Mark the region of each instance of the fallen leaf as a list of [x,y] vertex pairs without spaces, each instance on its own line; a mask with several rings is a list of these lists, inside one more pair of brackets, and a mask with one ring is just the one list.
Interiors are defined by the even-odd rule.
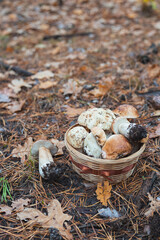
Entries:
[[31,146],[32,148],[33,142],[32,137],[29,137],[24,144],[24,146],[20,145],[18,145],[18,147],[14,149],[13,149],[12,153],[11,153],[13,157],[21,158],[21,162],[24,163],[28,158],[30,154]]
[[54,73],[48,70],[44,71],[41,71],[36,74],[31,76],[32,79],[41,79],[48,78],[46,79],[53,77],[54,77]]
[[149,129],[148,133],[149,131],[149,138],[155,138],[160,136],[160,124],[157,125],[157,126],[150,129]]
[[50,53],[53,55],[55,55],[59,53],[61,49],[58,45],[57,47],[51,50]]
[[111,195],[111,191],[112,187],[109,183],[108,181],[104,181],[103,183],[98,183],[97,186],[96,195],[97,193],[97,199],[105,206],[107,205],[108,199],[109,199]]
[[62,90],[64,95],[73,94],[74,94],[75,97],[80,93],[83,87],[79,86],[76,80],[72,79],[69,79],[67,83],[63,85],[63,89]]
[[155,23],[154,26],[156,29],[160,30],[160,21],[159,21]]
[[8,88],[9,86],[15,93],[19,93],[20,92],[22,87],[32,88],[31,87],[33,86],[30,84],[33,84],[33,82],[29,82],[29,83],[23,81],[25,80],[21,79],[17,80],[19,79],[17,79],[15,79],[10,82],[13,84],[8,84]]
[[156,65],[152,65],[154,66],[150,66],[148,69],[148,74],[149,78],[155,78],[159,76],[160,76],[160,67]]
[[11,101],[8,96],[0,92],[0,102],[5,102],[6,103]]
[[16,210],[15,209],[19,211],[21,211],[25,208],[23,207],[26,206],[29,204],[30,200],[31,199],[26,198],[28,199],[19,198],[21,199],[18,199],[14,201],[12,201],[12,205],[10,206],[12,206],[12,210]]
[[57,85],[57,82],[49,81],[45,81],[47,82],[41,82],[39,86],[40,89],[48,89],[52,87]]
[[66,111],[65,111],[69,118],[70,116],[71,118],[79,115],[87,109],[83,108],[73,108],[69,106],[66,106]]
[[0,213],[4,213],[6,215],[10,215],[12,212],[12,208],[4,204],[1,204],[0,207]]
[[63,155],[63,147],[65,147],[65,142],[64,141],[60,141],[56,139],[52,139],[50,140],[56,147],[57,145],[58,151],[55,155]]
[[148,195],[148,196],[150,203],[149,202],[150,208],[143,214],[147,217],[149,217],[153,216],[154,212],[158,211],[159,209],[160,211],[160,201],[156,199],[153,198],[149,192]]
[[[68,215],[69,214],[64,214],[60,204],[58,200],[54,199],[48,204],[47,209],[48,214],[47,216],[37,209],[33,208],[26,208],[21,212],[16,214],[20,220],[23,220],[28,221],[29,218],[29,225],[33,224],[37,224],[44,228],[57,228],[62,236],[66,238],[64,239],[71,240],[74,238],[70,232],[71,229],[70,226],[65,222],[71,220],[72,216]],[[65,224],[65,228],[64,226]]]
[[9,109],[12,113],[14,113],[22,110],[22,108],[25,102],[25,100],[20,100],[22,101],[12,101],[10,104],[9,102],[9,106],[8,104],[5,108]]
[[155,111],[150,115],[153,116],[160,116],[160,110],[157,110]]
[[88,92],[91,94],[95,96],[96,97],[102,97],[106,95],[109,90],[110,90],[113,85],[113,78],[107,77],[109,78],[103,79],[102,80],[98,85],[98,90],[97,88],[92,90],[93,91]]

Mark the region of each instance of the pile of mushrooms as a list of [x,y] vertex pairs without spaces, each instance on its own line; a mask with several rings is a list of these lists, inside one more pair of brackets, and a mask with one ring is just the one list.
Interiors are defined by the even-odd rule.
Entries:
[[73,127],[68,133],[68,141],[71,146],[87,155],[95,158],[112,159],[118,159],[126,156],[132,153],[133,147],[137,144],[144,143],[147,141],[148,135],[146,129],[141,125],[135,123],[131,123],[128,119],[136,118],[140,116],[137,111],[134,107],[130,105],[125,104],[118,106],[113,112],[109,109],[97,108],[89,109],[81,114],[78,118],[78,126]]

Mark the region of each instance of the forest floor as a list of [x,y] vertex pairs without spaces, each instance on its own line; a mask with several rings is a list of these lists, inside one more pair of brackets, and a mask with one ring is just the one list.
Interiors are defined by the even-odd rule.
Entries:
[[[160,205],[160,169],[160,123],[160,5],[157,0],[157,7],[156,11],[146,10],[142,11],[140,2],[133,0],[114,0],[110,1],[98,0],[70,0],[62,2],[54,0],[18,1],[1,0],[0,5],[0,157],[0,193],[1,197],[0,214],[0,239],[66,239],[99,240],[106,239],[113,240],[160,239],[160,217],[159,213]],[[132,104],[138,111],[140,116],[137,121],[146,127],[149,134],[149,138],[145,150],[137,163],[133,174],[126,180],[120,183],[112,185],[111,194],[105,206],[98,200],[96,192],[97,184],[90,183],[81,178],[72,168],[68,152],[64,145],[64,136],[67,129],[77,122],[78,115],[86,109],[96,107],[108,108],[113,110],[121,104]],[[63,147],[61,151],[55,158],[55,162],[62,168],[63,174],[55,180],[47,181],[41,178],[38,169],[38,162],[30,156],[30,148],[34,141],[41,139],[58,139]],[[55,204],[57,213],[63,220],[55,220],[48,225],[44,219],[48,219],[51,204]],[[119,213],[119,218],[103,217],[97,211],[107,207],[114,209]],[[144,215],[149,208],[152,213],[148,216]],[[25,215],[28,210],[30,215]]]

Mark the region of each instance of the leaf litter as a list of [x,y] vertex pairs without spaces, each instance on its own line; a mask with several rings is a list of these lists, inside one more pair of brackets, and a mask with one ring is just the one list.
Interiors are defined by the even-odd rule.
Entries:
[[[0,174],[8,179],[11,186],[13,198],[18,201],[17,197],[23,199],[27,198],[31,200],[29,209],[40,211],[38,216],[47,217],[44,201],[49,203],[54,197],[64,206],[68,214],[72,216],[71,231],[74,239],[113,239],[120,238],[124,239],[143,238],[158,239],[159,235],[158,230],[159,209],[158,208],[148,220],[143,213],[149,208],[148,201],[142,201],[140,208],[134,200],[139,196],[142,185],[147,188],[149,183],[151,197],[159,195],[159,126],[159,106],[157,100],[151,103],[146,99],[146,94],[157,95],[160,90],[159,61],[160,54],[158,33],[159,15],[158,10],[160,6],[157,0],[157,11],[150,13],[152,17],[147,17],[140,9],[140,2],[136,1],[88,1],[78,0],[75,7],[75,1],[49,1],[43,4],[39,1],[33,2],[26,8],[25,0],[20,2],[14,1],[7,2],[3,0],[0,6],[1,13],[0,26],[1,34],[0,39],[1,43],[0,48],[4,61],[16,70],[18,65],[21,69],[35,74],[31,77],[20,77],[18,72],[11,72],[0,65],[1,93],[7,102],[1,102],[0,135],[0,151],[2,158],[0,162]],[[63,144],[65,131],[76,122],[77,118],[81,111],[92,106],[114,109],[120,104],[134,104],[140,113],[140,118],[136,120],[149,127],[149,133],[155,135],[149,139],[144,153],[139,160],[131,177],[123,182],[112,186],[112,191],[107,184],[105,189],[101,184],[96,194],[96,184],[85,186],[82,179],[73,171],[69,156]],[[53,182],[44,181],[39,177],[37,162],[33,163],[30,157],[30,146],[27,140],[30,136],[35,140],[43,136],[47,139],[54,139],[56,145],[60,142],[59,153],[54,158],[65,170],[60,179]],[[0,232],[2,239],[11,238],[23,239],[32,238],[51,238],[56,239],[55,233],[51,233],[51,228],[44,228],[34,219],[16,221],[16,210],[12,212],[10,197],[7,195],[7,205],[1,207],[2,223],[0,227]],[[124,219],[119,218],[115,219],[101,216],[97,212],[104,207],[124,213]],[[153,171],[157,173],[157,179],[152,185],[152,179],[148,176]],[[151,227],[149,235],[143,231],[145,223]],[[15,96],[2,92],[5,88],[10,89]],[[11,153],[16,148],[15,156],[14,158]],[[81,36],[75,34],[85,32],[85,35]],[[92,30],[93,34],[89,34],[87,30]],[[53,39],[54,34],[60,36]],[[22,208],[27,206],[22,203]],[[10,111],[7,106],[11,107]],[[142,200],[147,196],[143,196]]]

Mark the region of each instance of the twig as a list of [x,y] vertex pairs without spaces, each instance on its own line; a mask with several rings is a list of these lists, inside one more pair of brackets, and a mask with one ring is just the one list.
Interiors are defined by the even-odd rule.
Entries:
[[26,76],[27,77],[33,75],[33,73],[27,71],[21,68],[16,66],[12,66],[7,64],[0,60],[0,68],[3,69],[8,70],[12,70],[18,74],[22,76]]
[[57,39],[62,38],[70,38],[80,36],[82,37],[91,35],[95,35],[95,33],[91,32],[82,32],[80,33],[65,34],[61,34],[51,35],[44,36],[43,40]]

